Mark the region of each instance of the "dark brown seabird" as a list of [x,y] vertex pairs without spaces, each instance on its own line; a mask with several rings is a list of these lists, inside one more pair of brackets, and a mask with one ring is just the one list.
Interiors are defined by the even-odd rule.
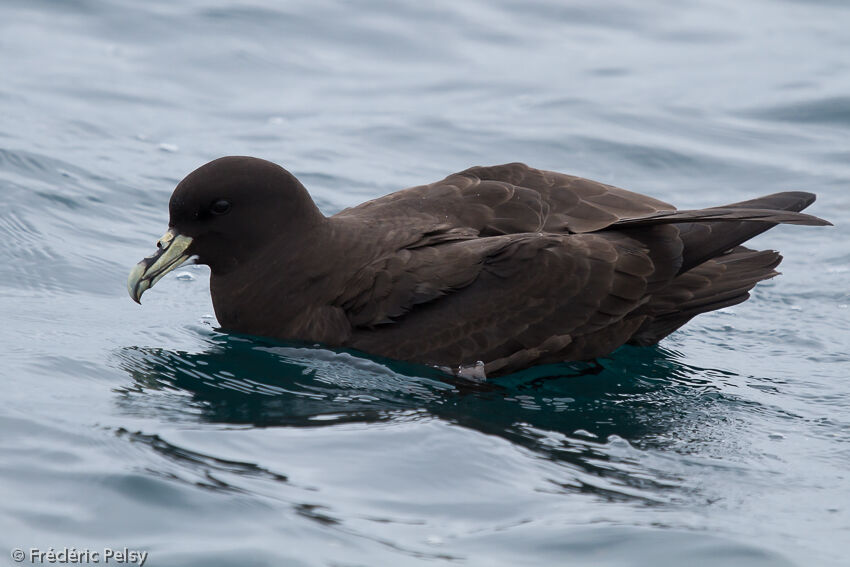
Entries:
[[721,207],[680,211],[666,202],[586,179],[532,168],[520,163],[468,169],[431,184],[406,189],[324,217],[298,179],[277,164],[250,157],[223,157],[198,168],[178,184],[170,200],[169,230],[157,243],[159,250],[133,268],[127,288],[135,301],[164,275],[193,257],[211,268],[210,288],[216,315],[224,330],[288,340],[311,341],[439,367],[464,377],[500,376],[535,365],[598,358],[625,344],[653,345],[697,315],[745,301],[756,282],[778,275],[779,252],[750,250],[740,244],[778,224],[829,225],[827,221],[799,212],[816,199],[810,192],[783,192]]

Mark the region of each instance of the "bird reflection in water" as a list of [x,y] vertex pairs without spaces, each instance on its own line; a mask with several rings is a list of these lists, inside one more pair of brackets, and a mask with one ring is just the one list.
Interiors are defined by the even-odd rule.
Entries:
[[[689,434],[718,427],[730,405],[705,376],[708,371],[683,364],[676,352],[665,348],[625,347],[597,363],[574,363],[544,366],[482,383],[451,377],[433,368],[371,357],[351,351],[338,351],[234,335],[210,335],[208,348],[200,352],[185,352],[156,348],[128,347],[117,353],[118,365],[132,377],[132,384],[117,390],[122,408],[129,413],[166,415],[176,419],[261,427],[319,427],[352,422],[366,423],[436,419],[489,435],[495,435],[573,471],[554,482],[562,491],[590,491],[605,499],[646,500],[647,485],[661,482],[657,477],[651,481],[631,474],[630,451],[667,448],[683,442],[681,427]],[[661,485],[650,487],[650,493],[666,489]]]

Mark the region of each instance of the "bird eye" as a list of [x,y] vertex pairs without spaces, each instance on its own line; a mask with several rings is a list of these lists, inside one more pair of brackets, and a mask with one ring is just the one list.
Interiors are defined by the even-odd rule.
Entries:
[[210,207],[210,212],[216,215],[222,215],[230,211],[231,205],[229,201],[222,199],[214,202]]

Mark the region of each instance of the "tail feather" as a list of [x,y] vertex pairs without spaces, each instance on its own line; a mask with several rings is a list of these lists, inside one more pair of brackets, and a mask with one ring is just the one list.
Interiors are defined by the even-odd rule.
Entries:
[[826,220],[799,212],[815,201],[815,194],[803,192],[782,192],[724,206],[699,210],[666,211],[640,218],[624,220],[614,225],[640,231],[642,227],[664,224],[675,225],[681,245],[681,264],[676,275],[666,286],[653,291],[651,298],[635,315],[646,317],[630,340],[632,344],[645,345],[654,344],[683,325],[698,314],[741,303],[749,297],[749,292],[758,282],[778,275],[775,269],[782,257],[775,251],[756,251],[740,246],[746,241],[780,223],[811,225],[830,225]]
[[630,343],[644,346],[656,343],[686,323],[696,315],[738,304],[748,299],[750,290],[759,282],[779,275],[775,270],[783,257],[776,251],[755,251],[739,245],[733,251],[708,261],[677,277],[664,289],[653,295],[652,299],[641,309],[640,314],[647,316],[642,325],[630,339]]

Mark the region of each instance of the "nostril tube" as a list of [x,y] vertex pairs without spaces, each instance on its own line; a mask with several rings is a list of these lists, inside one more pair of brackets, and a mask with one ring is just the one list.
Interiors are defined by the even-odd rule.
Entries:
[[157,241],[156,245],[158,249],[163,250],[167,249],[174,238],[174,234],[169,230]]

